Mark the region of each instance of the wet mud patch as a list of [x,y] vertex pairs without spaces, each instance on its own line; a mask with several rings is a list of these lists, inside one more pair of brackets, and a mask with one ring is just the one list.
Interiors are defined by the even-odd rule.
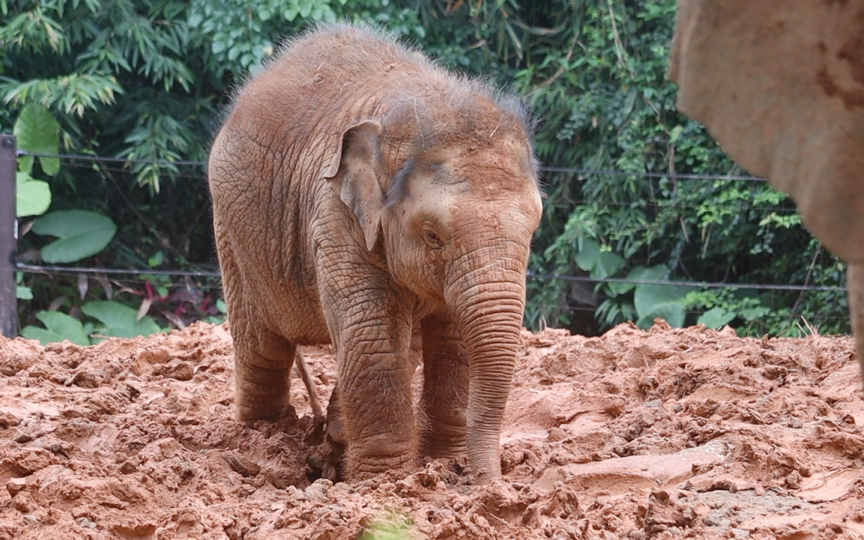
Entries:
[[[243,425],[232,420],[231,339],[226,327],[196,324],[181,332],[129,340],[110,340],[86,349],[66,343],[44,347],[23,339],[0,341],[0,539],[75,538],[221,539],[470,538],[863,538],[864,530],[864,402],[851,338],[818,336],[801,339],[739,339],[731,330],[671,329],[661,322],[647,332],[622,324],[600,338],[574,337],[559,329],[524,335],[502,437],[503,480],[486,486],[472,486],[457,464],[427,462],[410,476],[349,484],[310,479],[307,461],[320,439],[301,380],[292,380],[292,409],[282,421]],[[305,349],[306,360],[323,403],[333,388],[335,364],[328,348]]]

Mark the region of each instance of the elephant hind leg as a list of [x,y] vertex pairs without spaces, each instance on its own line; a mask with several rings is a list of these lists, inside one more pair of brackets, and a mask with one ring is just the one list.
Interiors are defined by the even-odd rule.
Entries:
[[237,420],[246,421],[261,419],[275,419],[281,416],[288,402],[290,374],[297,347],[275,334],[258,330],[253,338],[247,335],[234,335],[235,357],[235,403]]
[[850,312],[851,325],[856,344],[858,360],[861,367],[861,375],[864,379],[864,267],[857,264],[849,264],[847,270],[848,296],[848,301]]
[[234,252],[232,243],[218,214],[214,218],[214,231],[218,250],[225,297],[228,307],[230,331],[234,342],[235,416],[238,421],[278,418],[286,407],[290,381],[289,377],[297,347],[280,336],[267,330],[256,322],[248,310],[249,299],[245,297],[244,285]]

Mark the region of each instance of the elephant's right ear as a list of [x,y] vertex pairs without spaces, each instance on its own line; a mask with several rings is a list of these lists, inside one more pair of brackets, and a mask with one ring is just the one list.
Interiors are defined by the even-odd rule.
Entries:
[[325,178],[333,181],[343,203],[351,209],[363,231],[367,248],[371,251],[377,242],[384,205],[384,197],[376,173],[379,156],[378,145],[381,132],[381,125],[373,121],[366,121],[349,128],[343,133],[338,151],[324,173]]

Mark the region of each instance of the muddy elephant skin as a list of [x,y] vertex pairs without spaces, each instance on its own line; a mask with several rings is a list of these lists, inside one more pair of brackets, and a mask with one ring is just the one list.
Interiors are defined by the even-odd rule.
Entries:
[[[501,97],[481,84],[456,77],[378,32],[350,26],[329,26],[288,44],[270,65],[241,89],[211,149],[208,178],[213,200],[215,233],[235,350],[235,416],[242,421],[278,417],[286,404],[290,369],[299,345],[334,343],[340,400],[347,443],[346,479],[359,481],[385,471],[408,472],[422,455],[450,458],[467,452],[472,479],[480,483],[500,476],[499,431],[514,369],[525,299],[525,277],[530,239],[540,220],[541,204],[527,118],[516,101]],[[412,333],[421,334],[424,380],[417,421],[413,416],[408,359]]]
[[753,174],[766,178],[773,186],[789,195],[795,202],[805,226],[831,251],[848,263],[849,307],[861,367],[864,374],[864,2],[791,0],[678,0],[678,12],[668,75],[678,86],[677,106],[680,111],[703,124],[731,157]]

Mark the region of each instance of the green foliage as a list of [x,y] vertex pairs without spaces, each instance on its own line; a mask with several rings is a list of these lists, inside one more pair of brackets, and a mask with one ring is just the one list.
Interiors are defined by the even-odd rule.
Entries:
[[323,21],[332,22],[337,18],[328,0],[266,0],[260,1],[240,0],[192,0],[189,7],[188,26],[202,45],[206,45],[216,68],[240,76],[250,71],[257,71],[265,60],[273,55],[279,40],[286,34],[295,32],[301,28],[303,23]]
[[18,218],[32,216],[40,215],[47,211],[51,201],[51,195],[49,183],[42,181],[33,179],[28,173],[19,171],[16,174],[16,214]]
[[111,301],[96,301],[87,303],[82,306],[82,312],[100,322],[101,326],[95,328],[96,334],[106,337],[135,337],[141,335],[148,335],[159,332],[160,328],[150,316],[138,317],[136,310],[117,302]]
[[[22,211],[36,215],[45,207],[46,184],[50,186],[52,211],[84,209],[106,215],[119,226],[108,248],[98,253],[99,264],[118,267],[215,268],[203,171],[181,164],[186,160],[203,160],[231,89],[278,51],[279,42],[319,22],[347,19],[382,26],[449,66],[471,75],[482,75],[523,97],[539,122],[534,148],[543,163],[557,167],[626,171],[629,175],[544,172],[544,214],[528,269],[539,278],[529,279],[526,324],[570,325],[574,308],[592,309],[601,330],[628,319],[647,324],[658,314],[679,324],[733,325],[741,334],[799,334],[801,316],[824,332],[848,331],[845,294],[834,291],[789,292],[722,289],[683,290],[676,285],[638,285],[602,282],[588,287],[597,300],[584,304],[581,284],[547,277],[574,274],[594,279],[635,278],[659,271],[669,281],[844,285],[843,265],[820,249],[803,228],[791,202],[764,183],[678,178],[680,173],[743,174],[702,128],[675,111],[675,89],[665,76],[674,21],[675,0],[647,2],[486,0],[431,2],[416,0],[140,0],[1,0],[0,11],[0,128],[11,129],[14,117],[51,131],[46,111],[55,118],[59,150],[131,158],[134,163],[63,166],[58,172],[48,160],[22,165]],[[172,283],[157,275],[139,282],[101,283],[82,294],[75,278],[26,277],[34,298],[22,316],[27,319],[56,303],[77,318],[83,302],[110,297],[111,286],[134,294],[123,301],[145,301],[161,325],[181,326],[194,318],[220,318],[221,313],[205,279]],[[19,245],[22,254],[44,250],[40,238],[25,234]],[[666,176],[645,177],[650,170]]]
[[[647,283],[635,285],[633,298],[634,306],[638,318],[636,324],[643,329],[649,328],[655,318],[665,319],[671,327],[680,327],[684,325],[685,311],[685,305],[682,301],[694,287],[660,284],[653,284]],[[659,281],[669,279],[669,268],[660,265],[651,268],[637,269],[630,274],[630,278],[639,281]]]
[[48,343],[67,340],[77,345],[85,346],[90,345],[89,334],[92,330],[92,324],[87,328],[78,320],[65,314],[54,311],[41,311],[35,315],[46,327],[26,326],[21,331],[21,335],[26,338],[39,340],[44,345]]
[[[14,130],[19,148],[33,153],[54,154],[59,153],[59,124],[45,107],[32,103],[23,108],[14,126]],[[60,166],[59,158],[54,157],[40,157],[40,163],[44,173],[53,176],[59,172]],[[34,158],[29,156],[22,156],[19,162],[19,169],[28,174],[32,173]]]
[[702,314],[697,321],[697,323],[706,326],[706,328],[715,329],[719,329],[731,322],[735,318],[736,314],[719,307],[714,307]]
[[372,519],[370,524],[363,529],[360,536],[360,540],[410,540],[416,536],[412,533],[412,520],[402,512],[395,510],[389,510]]
[[83,324],[75,318],[57,311],[39,311],[35,317],[44,324],[44,329],[33,325],[22,328],[21,335],[29,339],[37,339],[43,344],[67,340],[75,344],[85,346],[98,342],[104,337],[133,337],[152,334],[162,331],[150,316],[139,317],[134,309],[114,301],[93,301],[83,305],[80,311],[102,324],[95,325],[91,322]]
[[31,288],[26,286],[21,285],[23,278],[23,272],[16,272],[16,298],[19,300],[32,300],[33,296]]
[[[557,167],[625,171],[633,174],[545,173],[544,218],[535,240],[530,269],[537,275],[582,274],[634,279],[642,275],[640,268],[662,267],[671,281],[743,282],[777,284],[814,283],[819,265],[836,266],[836,259],[823,255],[809,273],[815,250],[789,199],[762,182],[676,178],[675,174],[743,174],[702,128],[675,110],[675,87],[665,77],[674,20],[674,0],[647,3],[580,1],[522,4],[521,21],[528,27],[546,27],[547,33],[518,32],[524,52],[512,80],[542,121],[536,137],[536,151],[543,162]],[[823,295],[770,292],[745,297],[728,295],[717,289],[703,289],[696,303],[692,293],[673,285],[638,286],[638,293],[631,296],[625,284],[603,283],[597,285],[596,317],[602,329],[630,319],[645,327],[656,314],[670,317],[675,324],[695,323],[699,311],[718,307],[735,316],[731,321],[744,333],[786,333],[798,331],[798,316],[822,320],[831,331],[848,330],[841,302],[817,307],[808,300]],[[530,283],[526,320],[529,325],[567,325],[576,300],[569,281],[540,279]],[[613,272],[600,272],[594,261],[598,252],[617,256]],[[836,273],[818,284],[842,285],[842,273]],[[764,309],[773,315],[748,318],[754,309]],[[657,178],[643,175],[648,172],[668,173]]]
[[[19,148],[30,152],[48,154],[57,154],[59,150],[59,125],[45,108],[37,104],[30,104],[24,108],[15,123],[13,131],[16,136]],[[34,159],[31,155],[18,158],[18,170],[16,174],[16,214],[18,218],[43,214],[50,207],[51,197],[49,183],[32,178]],[[60,164],[57,158],[44,157],[39,159],[43,173],[53,176],[59,172]]]
[[106,247],[113,237],[116,231],[116,226],[110,218],[96,213],[77,210],[50,213],[36,220],[33,224],[32,230],[35,234],[57,237],[58,239],[44,246],[41,251],[42,259],[49,263],[68,263],[75,262],[100,252]]
[[626,261],[621,257],[607,250],[603,250],[598,242],[590,239],[581,238],[582,247],[576,255],[574,261],[580,269],[589,273],[589,276],[595,279],[604,279],[614,275],[623,265]]

